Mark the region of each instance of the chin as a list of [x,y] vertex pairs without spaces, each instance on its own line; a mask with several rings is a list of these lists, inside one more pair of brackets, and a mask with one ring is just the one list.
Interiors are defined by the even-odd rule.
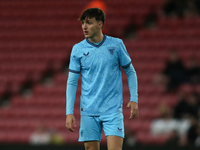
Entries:
[[85,38],[89,38],[89,35],[85,35],[84,34]]

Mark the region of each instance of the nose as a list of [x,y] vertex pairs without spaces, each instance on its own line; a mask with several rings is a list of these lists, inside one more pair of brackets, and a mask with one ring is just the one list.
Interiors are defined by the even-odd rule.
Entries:
[[87,27],[86,23],[83,23],[82,26],[83,29],[87,29]]

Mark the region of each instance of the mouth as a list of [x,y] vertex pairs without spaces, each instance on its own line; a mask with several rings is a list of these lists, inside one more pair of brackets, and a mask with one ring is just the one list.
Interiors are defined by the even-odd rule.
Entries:
[[84,34],[87,35],[88,35],[88,31],[84,31]]

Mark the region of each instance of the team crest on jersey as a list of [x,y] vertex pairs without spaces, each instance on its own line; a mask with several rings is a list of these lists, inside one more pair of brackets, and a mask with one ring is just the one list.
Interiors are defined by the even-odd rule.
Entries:
[[108,47],[109,52],[113,55],[115,50],[115,47]]

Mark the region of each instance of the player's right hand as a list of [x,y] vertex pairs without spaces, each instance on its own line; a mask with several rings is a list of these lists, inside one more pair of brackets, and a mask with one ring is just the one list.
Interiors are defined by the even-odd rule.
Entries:
[[73,123],[74,127],[76,127],[76,122],[75,118],[73,114],[70,114],[66,116],[66,126],[71,132],[75,132],[75,130],[72,126]]

